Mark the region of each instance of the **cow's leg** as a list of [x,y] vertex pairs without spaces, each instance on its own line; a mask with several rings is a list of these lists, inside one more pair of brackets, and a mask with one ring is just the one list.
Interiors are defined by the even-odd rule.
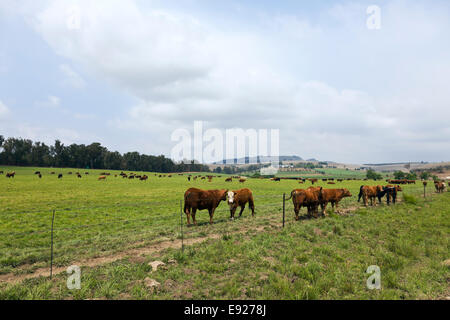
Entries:
[[190,208],[186,207],[185,212],[185,213],[187,217],[187,224],[189,227],[191,223],[190,222],[190,214],[191,216],[190,212]]
[[214,208],[210,208],[212,209],[209,209],[210,223],[211,224],[213,224],[213,217],[215,209]]
[[234,219],[235,212],[237,207],[235,206],[233,206],[230,210],[231,217],[230,218],[231,220],[235,220]]
[[300,204],[296,204],[298,203],[294,204],[295,220],[298,221],[299,219]]
[[194,208],[192,210],[192,217],[194,225],[197,225],[196,218],[196,210],[198,209]]
[[245,204],[243,204],[242,206],[241,204],[241,209],[239,215],[239,217],[241,217],[243,212],[245,208]]
[[249,208],[251,209],[252,213],[252,217],[254,217],[255,211],[254,213],[255,209],[254,203],[252,199],[250,199],[249,202]]
[[338,206],[339,201],[336,201],[335,204],[335,208],[332,209],[335,209],[335,212],[339,213]]
[[326,213],[326,209],[328,202],[323,202],[325,203],[320,204],[322,211],[322,215],[325,216],[326,216],[325,211]]
[[389,207],[390,203],[390,192],[389,192],[386,194],[387,198],[387,204]]

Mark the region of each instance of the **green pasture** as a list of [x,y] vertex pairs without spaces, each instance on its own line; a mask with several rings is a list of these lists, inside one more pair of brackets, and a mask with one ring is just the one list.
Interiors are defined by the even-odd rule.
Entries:
[[[51,216],[55,209],[54,234],[54,266],[68,266],[73,262],[141,247],[164,240],[180,239],[182,219],[185,238],[202,237],[212,234],[222,234],[222,239],[197,245],[180,256],[178,251],[168,251],[166,258],[174,257],[180,261],[172,273],[158,275],[160,281],[180,279],[187,268],[197,270],[186,278],[192,288],[191,295],[180,294],[180,298],[246,298],[281,299],[357,297],[371,298],[436,298],[442,291],[443,270],[437,265],[449,256],[449,193],[437,195],[431,182],[426,191],[428,197],[423,201],[423,187],[421,183],[403,186],[406,201],[389,207],[384,203],[374,208],[365,209],[356,199],[361,184],[374,185],[385,181],[344,181],[333,186],[319,180],[316,185],[333,188],[347,187],[354,196],[342,200],[340,207],[353,210],[348,216],[335,215],[328,209],[330,217],[294,222],[291,201],[286,202],[286,229],[281,229],[283,193],[289,194],[293,188],[308,188],[311,183],[301,184],[294,180],[270,181],[266,179],[249,179],[243,184],[236,181],[225,183],[226,174],[209,182],[205,180],[187,181],[187,176],[175,174],[160,178],[153,173],[146,173],[150,180],[144,181],[114,178],[121,171],[41,168],[9,168],[0,168],[3,172],[16,170],[16,178],[8,179],[0,175],[0,273],[27,273],[49,265]],[[256,217],[252,218],[246,208],[241,219],[230,221],[227,205],[223,201],[215,213],[213,226],[208,224],[209,216],[205,210],[198,213],[199,226],[186,228],[185,215],[180,216],[180,207],[184,192],[189,187],[208,189],[229,189],[250,188],[255,196]],[[399,269],[406,278],[416,277],[426,290],[412,289],[406,285],[387,294],[369,294],[358,285],[346,283],[345,268],[357,273],[351,277],[355,281],[359,279],[361,269],[369,262],[376,262],[375,254],[380,254],[385,264]],[[34,293],[24,288],[17,291],[18,286],[4,285],[0,298],[10,298],[18,294],[18,298],[58,298],[71,294],[63,288],[56,293]],[[94,268],[86,277],[92,280],[97,273],[111,272],[119,283],[127,281],[114,274],[114,270],[136,270],[136,278],[147,268],[124,260],[101,269]],[[171,291],[161,291],[156,294],[144,293],[138,284],[136,288],[124,290],[133,298],[170,298]],[[78,298],[90,298],[99,295],[117,299],[120,286],[108,293],[94,290],[80,294]],[[37,291],[54,284],[46,280],[29,280]],[[210,275],[212,283],[206,290],[200,290],[201,276],[206,273]],[[222,278],[225,284],[215,286],[214,276],[223,272],[228,275]],[[319,276],[330,273],[336,278],[320,283]],[[101,172],[112,173],[105,181],[97,181]],[[331,280],[340,281],[338,290],[332,291]],[[237,261],[235,266],[219,263],[231,259]],[[404,278],[391,273],[393,284]],[[241,288],[245,285],[252,289],[243,295]],[[44,175],[41,180],[33,173],[38,170]],[[423,267],[428,270],[422,278],[420,274]],[[243,274],[249,274],[247,281],[240,278]],[[83,175],[80,180],[74,173],[78,171]],[[63,179],[57,179],[57,173],[63,173]],[[413,274],[408,274],[407,267],[412,267]]]

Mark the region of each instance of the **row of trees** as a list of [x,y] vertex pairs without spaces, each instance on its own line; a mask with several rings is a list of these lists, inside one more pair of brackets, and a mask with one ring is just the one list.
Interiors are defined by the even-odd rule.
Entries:
[[110,151],[99,143],[93,143],[89,145],[83,145],[73,144],[66,146],[57,139],[54,145],[49,146],[44,143],[18,138],[10,138],[6,139],[0,135],[0,165],[25,166],[52,167],[67,167],[74,168],[124,170],[130,171],[169,172],[176,172],[199,171],[209,172],[209,168],[204,165],[192,162],[188,163],[181,163],[177,164],[162,155],[158,156],[147,155],[136,152],[129,152],[124,154]]

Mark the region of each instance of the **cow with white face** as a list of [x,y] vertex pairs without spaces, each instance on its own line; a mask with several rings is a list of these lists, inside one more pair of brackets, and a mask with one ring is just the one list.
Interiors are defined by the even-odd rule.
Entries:
[[232,191],[228,191],[227,195],[227,199],[230,209],[230,219],[233,220],[234,218],[235,212],[238,206],[242,208],[239,214],[240,218],[245,207],[248,202],[249,206],[252,211],[252,216],[254,216],[254,202],[252,194],[252,190],[245,188],[240,190]]

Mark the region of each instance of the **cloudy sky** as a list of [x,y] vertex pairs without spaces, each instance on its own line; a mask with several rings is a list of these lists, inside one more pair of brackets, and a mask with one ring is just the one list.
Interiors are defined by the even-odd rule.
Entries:
[[[175,143],[171,141],[172,131],[182,128],[192,131],[194,120],[203,120],[205,128],[280,129],[280,154],[353,163],[450,160],[450,2],[425,0],[317,1],[256,1],[180,0],[176,1],[104,0],[88,1],[0,0],[0,134],[52,143],[57,138],[66,144],[100,142],[111,150],[170,155]],[[367,28],[367,7],[374,4],[381,9],[381,29],[375,30]]]

